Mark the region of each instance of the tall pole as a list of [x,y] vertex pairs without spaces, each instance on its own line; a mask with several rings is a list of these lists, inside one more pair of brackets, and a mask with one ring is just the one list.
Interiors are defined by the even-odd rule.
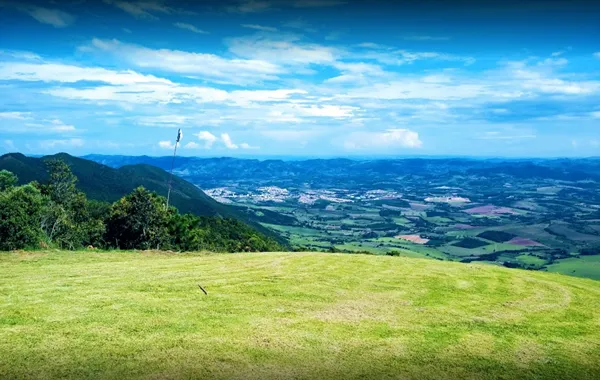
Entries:
[[169,181],[168,186],[168,193],[167,198],[166,209],[168,210],[169,205],[170,201],[170,195],[172,187],[172,181],[174,166],[175,159],[178,145],[182,136],[182,134],[181,129],[179,129],[177,138],[174,150],[174,152],[171,165]]
[[177,149],[178,143],[175,144],[174,154],[172,160],[171,168],[170,170],[170,174],[168,186],[168,193],[166,207],[168,210],[170,200],[170,196],[172,185],[172,180],[174,165],[175,158]]

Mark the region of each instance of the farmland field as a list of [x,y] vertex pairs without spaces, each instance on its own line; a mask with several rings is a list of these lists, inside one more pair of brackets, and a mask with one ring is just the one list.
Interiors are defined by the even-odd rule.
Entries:
[[510,161],[443,159],[352,160],[280,161],[190,159],[180,163],[177,173],[204,190],[215,199],[238,207],[246,212],[253,221],[279,233],[297,250],[360,252],[395,255],[410,251],[426,257],[449,261],[486,262],[527,269],[560,271],[565,274],[598,278],[600,271],[595,265],[585,270],[573,270],[558,263],[584,261],[583,256],[600,255],[600,160],[542,160]]
[[600,282],[554,274],[503,268],[489,265],[452,263],[402,257],[309,253],[227,254],[175,254],[144,252],[60,252],[8,253],[0,256],[0,379],[87,379],[209,378],[236,379],[330,379],[389,378],[426,379],[550,379],[554,378],[587,379],[599,378],[600,333],[598,309],[600,305]]

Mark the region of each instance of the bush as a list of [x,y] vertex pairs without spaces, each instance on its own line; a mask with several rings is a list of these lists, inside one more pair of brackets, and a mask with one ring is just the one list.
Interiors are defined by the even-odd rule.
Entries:
[[139,187],[131,193],[113,204],[110,211],[110,216],[107,222],[107,234],[106,241],[112,247],[124,249],[153,249],[168,248],[169,236],[168,230],[169,218],[169,213],[160,197],[142,187]]
[[40,226],[42,211],[45,202],[44,198],[38,189],[31,185],[28,185],[14,188],[10,188],[0,193],[0,250],[11,250],[38,247],[39,243],[43,236]]

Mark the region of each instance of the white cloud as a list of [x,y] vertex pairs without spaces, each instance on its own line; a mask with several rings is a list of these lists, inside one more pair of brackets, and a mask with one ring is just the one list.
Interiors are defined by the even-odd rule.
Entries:
[[159,147],[163,149],[167,149],[171,150],[175,148],[175,143],[174,145],[171,141],[165,140],[167,141],[161,141],[158,143]]
[[336,50],[335,48],[314,44],[303,43],[299,41],[299,37],[291,35],[282,35],[274,39],[269,36],[254,34],[256,35],[227,39],[227,43],[231,52],[239,56],[247,58],[281,64],[290,64],[288,65],[301,64],[305,65],[312,64],[332,64],[336,59]]
[[230,136],[226,133],[222,133],[221,136],[221,140],[227,149],[235,150],[239,148],[244,149],[258,149],[260,148],[256,146],[252,146],[249,144],[244,142],[244,143],[237,144],[233,143],[233,142]]
[[85,145],[84,140],[76,138],[71,139],[55,140],[46,140],[40,141],[40,147],[43,149],[64,148],[62,147],[74,148],[81,147]]
[[509,62],[508,67],[513,77],[523,89],[532,90],[543,93],[552,93],[574,95],[590,94],[600,91],[600,81],[569,81],[556,77],[551,77],[549,72],[539,71],[527,66],[524,62]]
[[[65,87],[53,88],[41,91],[54,96],[69,99],[75,99],[93,101],[105,101],[118,102],[121,107],[127,103],[140,104],[151,104],[155,103],[166,104],[177,104],[189,102],[206,103],[222,103],[247,107],[254,107],[255,103],[283,101],[295,94],[304,94],[302,90],[259,90],[253,91],[245,90],[233,91],[229,93],[223,90],[207,87],[157,84],[147,83],[119,86],[103,86],[88,88],[73,88]],[[181,116],[170,119],[166,116],[160,117],[143,118],[139,121],[147,125],[176,124],[183,120]]]
[[73,125],[69,125],[62,122],[61,120],[57,119],[52,119],[54,120],[50,120],[50,129],[57,132],[68,132],[75,131],[76,129]]
[[599,59],[600,59],[600,52],[597,52],[593,54],[594,56],[595,57]]
[[39,61],[42,59],[39,55],[32,52],[27,51],[15,50],[0,50],[0,56],[6,56],[12,58],[16,58],[21,60],[32,61]]
[[72,125],[65,124],[61,120],[57,119],[52,120],[42,120],[42,122],[29,123],[25,123],[24,126],[26,127],[24,131],[30,131],[32,130],[38,132],[56,132],[60,133],[69,132],[73,132],[77,129]]
[[81,81],[92,81],[103,82],[115,85],[123,85],[141,83],[157,83],[168,84],[173,83],[168,80],[155,77],[151,75],[143,75],[130,70],[122,71],[117,71],[94,67],[82,67],[78,66],[54,63],[30,63],[4,62],[0,64],[0,79],[7,80],[35,81],[73,83]]
[[358,62],[347,63],[345,62],[337,62],[332,65],[341,72],[341,75],[327,79],[326,83],[349,84],[355,84],[353,85],[371,83],[374,78],[382,78],[390,76],[391,73],[386,72],[378,65],[370,63]]
[[0,112],[0,119],[25,120],[31,118],[31,113],[27,112]]
[[75,21],[75,17],[68,13],[60,10],[47,8],[36,6],[20,5],[16,5],[16,9],[28,14],[36,20],[41,23],[51,25],[57,28],[62,28],[66,27],[70,25]]
[[247,143],[241,143],[239,145],[241,149],[248,149],[252,150],[259,149],[259,147],[257,146],[252,146]]
[[190,142],[183,146],[187,149],[196,149],[200,148],[200,145],[195,142]]
[[[558,95],[581,96],[600,92],[600,80],[588,80],[558,73],[554,65],[527,64],[526,62],[510,62],[499,68],[480,73],[467,75],[458,71],[441,71],[436,74],[428,74],[424,76],[408,75],[401,76],[394,73],[385,73],[379,76],[375,75],[370,76],[347,70],[347,81],[330,80],[326,83],[335,84],[354,85],[346,91],[332,91],[334,99],[364,103],[369,100],[377,101],[380,107],[385,107],[386,102],[402,100],[444,102],[461,101],[471,101],[470,107],[493,101],[501,101],[532,98],[550,95]],[[337,65],[343,69],[343,65]]]
[[489,87],[482,83],[465,84],[455,83],[429,83],[425,82],[419,78],[405,78],[407,79],[378,83],[370,86],[358,87],[351,89],[345,94],[341,94],[336,97],[341,98],[352,98],[375,99],[387,100],[402,99],[454,100],[480,97],[491,93]]
[[469,65],[475,62],[475,58],[471,57],[437,52],[423,52],[403,50],[397,50],[390,47],[374,44],[370,44],[361,44],[360,46],[368,49],[360,52],[353,52],[352,55],[357,58],[374,60],[387,65],[397,66],[415,63],[417,61],[426,60],[449,61],[449,62],[454,61]]
[[176,104],[193,101],[200,103],[209,102],[222,102],[227,100],[228,92],[211,88],[201,87],[154,84],[137,84],[128,86],[102,86],[88,89],[62,88],[54,88],[43,92],[53,96],[71,99],[119,102],[119,106],[125,106],[124,102],[136,104],[151,104],[155,103],[166,104],[172,103]]
[[173,9],[167,6],[161,1],[154,1],[150,0],[142,1],[131,1],[109,0],[104,0],[105,3],[113,5],[137,18],[154,20],[159,19],[153,13],[169,14],[173,12]]
[[569,61],[567,59],[563,58],[548,58],[538,63],[539,66],[562,66],[567,65]]
[[200,34],[209,34],[209,32],[202,30],[198,28],[193,25],[185,23],[178,22],[174,24],[177,27],[181,29],[192,31],[192,32]]
[[123,43],[117,40],[107,40],[93,39],[92,44],[84,49],[94,49],[112,54],[121,59],[140,68],[152,68],[172,72],[200,75],[207,79],[214,79],[226,82],[240,82],[244,83],[278,79],[276,74],[282,73],[282,69],[273,63],[258,59],[227,59],[213,54],[195,53],[177,50],[161,49],[155,50],[132,44]]
[[349,150],[366,149],[372,149],[374,150],[384,148],[420,148],[422,143],[417,132],[405,129],[389,129],[384,132],[355,132],[350,134],[344,141],[344,147]]
[[276,90],[242,90],[232,91],[227,98],[239,105],[247,105],[254,102],[276,102],[286,100],[295,95],[301,95],[306,94],[306,91],[293,89],[280,89]]
[[221,139],[224,145],[229,149],[238,149],[238,145],[233,143],[230,137],[227,133],[223,133],[222,135],[221,133]]
[[217,137],[211,133],[207,131],[202,131],[200,132],[195,134],[195,135],[199,140],[204,142],[204,148],[206,149],[210,149],[217,140]]
[[272,9],[272,5],[270,1],[264,1],[250,0],[248,1],[240,1],[238,4],[226,7],[226,10],[233,13],[257,13]]
[[318,106],[316,105],[312,105],[308,107],[292,106],[290,107],[296,110],[303,114],[308,116],[319,117],[346,118],[354,116],[353,112],[358,110],[358,107],[347,106],[329,105]]
[[241,26],[245,28],[253,29],[261,31],[272,32],[276,32],[279,30],[278,29],[274,27],[264,26],[256,24],[242,24]]
[[47,134],[50,133],[62,133],[75,132],[76,128],[72,125],[66,124],[60,119],[40,119],[31,113],[29,112],[0,112],[0,118],[6,121],[0,125],[0,131],[18,134],[25,133]]
[[180,125],[185,123],[189,121],[190,117],[183,115],[159,115],[157,116],[142,116],[137,118],[136,124],[148,126],[163,126],[167,127],[171,126]]
[[332,0],[297,0],[293,1],[287,0],[238,0],[237,4],[228,6],[225,9],[230,12],[235,13],[256,13],[288,7],[299,8],[306,8],[329,7],[346,4],[346,1]]

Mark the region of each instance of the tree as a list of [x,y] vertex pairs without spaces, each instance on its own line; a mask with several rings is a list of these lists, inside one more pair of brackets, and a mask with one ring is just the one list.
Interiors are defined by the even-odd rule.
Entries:
[[7,190],[13,187],[17,184],[18,180],[17,176],[15,175],[11,172],[6,170],[0,170],[0,192],[3,191]]
[[47,169],[49,176],[49,181],[47,191],[49,196],[52,201],[62,205],[69,205],[74,199],[79,192],[76,190],[77,177],[73,174],[69,165],[63,161],[54,159],[46,162]]
[[112,205],[110,215],[107,224],[107,243],[117,248],[124,249],[154,249],[169,248],[169,222],[170,214],[174,211],[165,209],[166,200],[143,187],[139,187],[130,194],[122,198]]
[[40,226],[41,215],[44,202],[44,198],[38,189],[31,184],[23,186],[11,188],[0,193],[0,238],[0,250],[11,250],[38,247],[43,236]]
[[77,178],[66,163],[60,160],[49,160],[47,164],[49,175],[49,183],[43,189],[49,200],[43,212],[41,224],[42,228],[50,242],[62,248],[77,249],[83,246],[100,244],[105,230],[103,220],[91,216],[86,196],[76,188]]

